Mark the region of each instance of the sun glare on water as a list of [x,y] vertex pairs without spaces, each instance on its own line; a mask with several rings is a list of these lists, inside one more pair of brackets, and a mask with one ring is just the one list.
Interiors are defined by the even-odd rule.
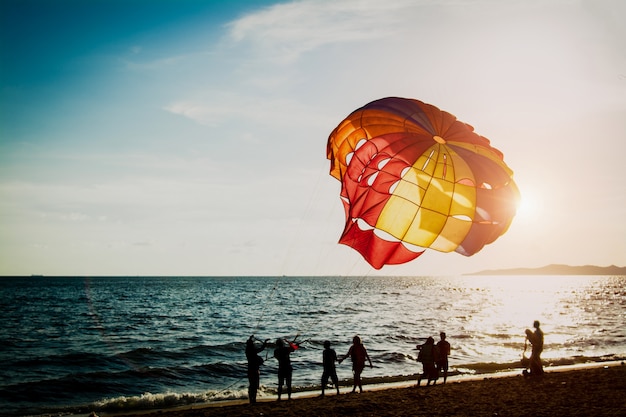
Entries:
[[[477,333],[485,332],[497,338],[499,334],[509,334],[513,328],[519,335],[519,339],[512,342],[524,343],[524,328],[531,328],[534,320],[539,320],[545,332],[549,334],[548,343],[553,345],[545,354],[546,358],[553,356],[558,357],[563,354],[557,347],[565,344],[569,337],[566,330],[577,322],[586,320],[581,315],[586,315],[586,308],[574,302],[577,296],[584,294],[589,283],[589,278],[584,276],[503,276],[501,277],[472,277],[472,284],[486,292],[488,299],[483,304],[483,308],[473,314],[467,327]],[[498,343],[486,344],[484,355],[488,357],[500,355],[501,349]]]

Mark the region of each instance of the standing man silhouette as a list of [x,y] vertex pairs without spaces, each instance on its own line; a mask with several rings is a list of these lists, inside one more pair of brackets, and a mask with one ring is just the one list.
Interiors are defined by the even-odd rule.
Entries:
[[277,347],[274,351],[274,356],[278,361],[278,399],[280,402],[283,389],[283,385],[286,383],[288,399],[291,400],[292,386],[292,376],[293,370],[290,359],[290,354],[296,350],[298,346],[295,342],[291,342],[286,345],[282,339],[277,339],[276,343]]
[[330,378],[334,385],[338,396],[340,393],[335,364],[338,360],[337,355],[335,350],[330,348],[331,344],[329,340],[324,342],[323,361],[323,371],[321,383],[321,396],[325,396],[325,388],[329,378]]
[[544,371],[542,365],[541,358],[541,354],[543,350],[544,338],[543,332],[540,328],[540,322],[536,319],[533,324],[535,331],[528,329],[525,330],[526,335],[526,339],[530,342],[532,347],[530,359],[530,376],[539,376],[543,375]]
[[264,341],[261,347],[255,346],[254,341],[255,339],[253,334],[246,342],[246,348],[245,352],[248,364],[248,372],[249,386],[248,391],[250,404],[256,403],[257,392],[260,386],[260,367],[263,363],[263,359],[257,354],[266,348],[268,340]]
[[436,364],[439,376],[443,374],[443,383],[445,384],[447,379],[448,369],[448,358],[451,350],[450,343],[446,340],[446,336],[445,332],[440,332],[440,340],[437,344],[438,352],[438,356]]
[[367,351],[360,338],[357,334],[353,339],[353,343],[348,352],[339,362],[340,363],[349,356],[351,358],[353,365],[354,380],[352,393],[355,393],[358,386],[359,392],[363,392],[362,385],[361,374],[364,369],[366,360],[369,362],[370,369],[372,367],[372,363]]

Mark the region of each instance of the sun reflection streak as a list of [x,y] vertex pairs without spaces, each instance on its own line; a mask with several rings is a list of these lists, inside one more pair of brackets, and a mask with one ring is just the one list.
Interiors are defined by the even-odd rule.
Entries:
[[[524,329],[532,327],[533,320],[539,320],[546,335],[546,347],[553,345],[544,352],[544,359],[557,358],[563,354],[559,348],[571,344],[567,329],[584,319],[589,321],[589,314],[596,314],[575,301],[593,296],[586,291],[587,277],[563,276],[556,277],[534,276],[507,276],[497,280],[492,277],[472,277],[472,286],[475,292],[483,296],[482,309],[473,311],[465,320],[463,327],[468,334],[486,338],[485,351],[479,353],[487,357],[497,357],[502,354],[502,345],[507,344],[513,348],[518,347],[521,356],[525,338]],[[519,333],[519,340],[508,340],[510,333]]]

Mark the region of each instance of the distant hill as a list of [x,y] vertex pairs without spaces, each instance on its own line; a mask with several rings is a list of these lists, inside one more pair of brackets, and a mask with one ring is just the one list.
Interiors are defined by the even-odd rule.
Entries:
[[518,268],[494,270],[486,270],[469,274],[467,275],[626,275],[626,267],[619,267],[614,265],[603,267],[590,265],[580,266],[574,266],[554,264],[538,268]]

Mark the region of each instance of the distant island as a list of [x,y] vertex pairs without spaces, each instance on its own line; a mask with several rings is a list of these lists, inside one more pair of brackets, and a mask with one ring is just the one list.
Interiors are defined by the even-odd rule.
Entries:
[[486,270],[468,274],[466,275],[626,275],[626,267],[619,267],[614,265],[603,267],[591,265],[579,266],[574,266],[554,264],[536,268],[518,268],[491,270]]

